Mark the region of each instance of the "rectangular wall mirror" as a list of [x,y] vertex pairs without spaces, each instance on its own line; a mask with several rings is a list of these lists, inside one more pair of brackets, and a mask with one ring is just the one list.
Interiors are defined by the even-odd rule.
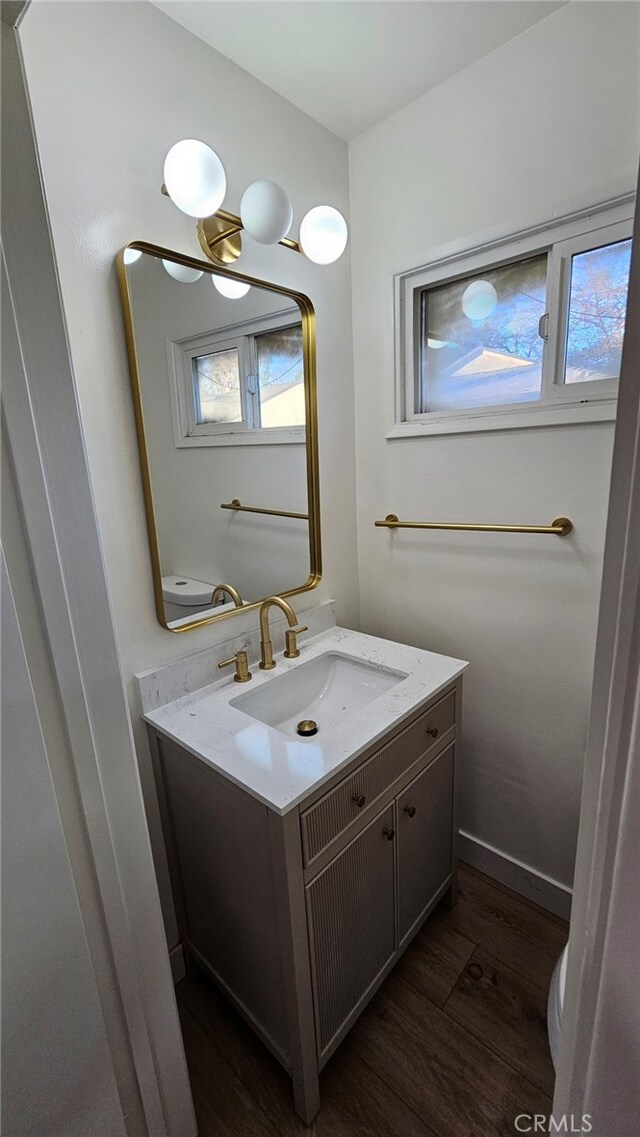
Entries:
[[169,631],[181,632],[252,607],[269,595],[287,596],[314,588],[321,575],[314,311],[308,297],[142,242],[133,242],[120,252],[117,264],[123,307],[158,618]]

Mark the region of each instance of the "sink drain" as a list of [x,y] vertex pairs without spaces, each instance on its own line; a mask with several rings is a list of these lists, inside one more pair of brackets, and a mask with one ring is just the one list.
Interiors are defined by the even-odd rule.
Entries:
[[313,720],[310,719],[306,720],[301,720],[297,725],[296,729],[298,734],[306,737],[314,735],[318,732],[318,724]]

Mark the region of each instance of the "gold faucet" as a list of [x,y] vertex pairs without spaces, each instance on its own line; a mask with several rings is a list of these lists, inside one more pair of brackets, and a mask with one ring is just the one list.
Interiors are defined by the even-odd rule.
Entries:
[[304,631],[308,630],[307,626],[297,627],[297,615],[289,603],[280,597],[275,596],[265,599],[260,608],[261,658],[259,666],[264,670],[270,670],[276,666],[273,656],[272,642],[270,637],[269,622],[269,612],[272,606],[280,608],[286,615],[290,630],[286,633],[287,649],[284,654],[288,658],[296,658],[299,654],[295,636]]
[[235,663],[235,671],[234,678],[235,682],[242,683],[251,681],[252,675],[248,668],[248,658],[246,650],[241,649],[235,653],[235,655],[228,659],[218,663],[218,668],[221,669]]
[[235,605],[235,606],[239,608],[244,606],[244,603],[238,591],[231,585],[224,583],[215,587],[213,591],[210,603],[214,606],[218,599],[222,598],[226,592],[233,600]]

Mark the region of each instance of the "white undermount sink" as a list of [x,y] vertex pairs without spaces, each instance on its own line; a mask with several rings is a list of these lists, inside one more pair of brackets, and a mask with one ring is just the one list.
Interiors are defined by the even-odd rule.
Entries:
[[407,677],[407,673],[371,664],[337,652],[327,652],[252,691],[248,692],[229,701],[231,706],[291,737],[299,737],[298,724],[303,720],[313,720],[317,725],[317,733],[323,733],[386,692]]
[[[300,658],[288,659],[277,653],[277,669],[264,671],[254,664],[258,636],[250,646],[252,682],[240,688],[230,676],[216,681],[215,657],[197,654],[142,677],[141,692],[145,719],[153,729],[187,750],[281,816],[297,806],[307,796],[391,730],[400,726],[464,673],[466,662],[333,625],[302,641]],[[303,719],[315,719],[319,732],[309,737],[299,736],[295,727]],[[319,607],[316,621],[322,619],[323,606]]]

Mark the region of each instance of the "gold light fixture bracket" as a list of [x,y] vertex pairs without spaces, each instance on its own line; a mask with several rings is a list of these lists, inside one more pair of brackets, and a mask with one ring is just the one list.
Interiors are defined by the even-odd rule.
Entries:
[[241,237],[242,225],[240,218],[222,209],[218,212],[197,222],[197,233],[200,244],[206,254],[211,261],[223,267],[234,264],[242,252],[242,241]]

